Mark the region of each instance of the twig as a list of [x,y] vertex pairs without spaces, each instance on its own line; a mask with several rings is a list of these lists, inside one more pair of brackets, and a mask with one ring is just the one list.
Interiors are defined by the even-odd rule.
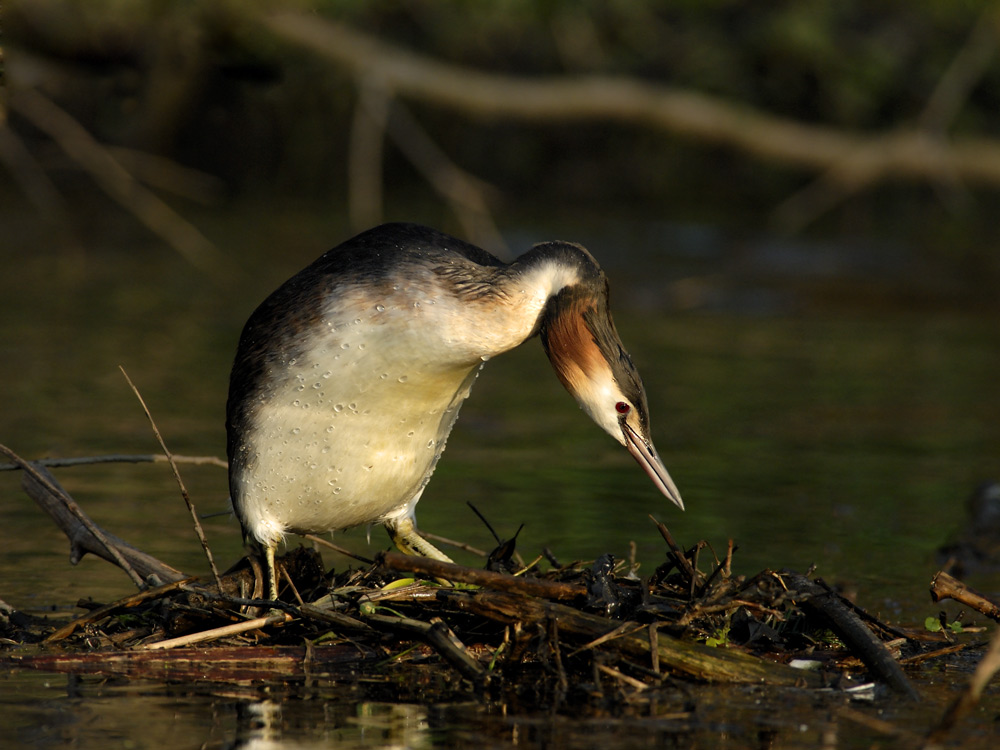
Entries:
[[285,602],[253,598],[236,597],[223,594],[219,594],[207,589],[182,585],[181,590],[210,600],[223,602],[232,606],[249,608],[279,610],[293,617],[316,620],[345,629],[365,631],[370,631],[371,627],[360,621],[342,613],[321,607],[316,604],[305,604],[301,606],[292,605]]
[[633,622],[625,622],[615,629],[579,647],[569,654],[570,657],[574,656],[581,652],[593,649],[609,641],[631,635],[643,629],[646,626]]
[[487,528],[496,542],[497,546],[488,556],[487,567],[498,560],[503,560],[512,556],[521,568],[522,573],[528,569],[522,557],[516,550],[515,546],[517,538],[524,527],[523,522],[510,540],[502,540],[486,517],[471,501],[467,501],[467,505]]
[[480,557],[488,557],[488,552],[472,546],[466,543],[422,530],[417,531],[423,537],[431,541],[439,542],[446,545],[469,552]]
[[[284,565],[279,565],[280,572],[286,581],[299,605],[303,606],[305,603],[286,568]],[[220,592],[221,590],[221,584],[220,586]]]
[[641,681],[624,674],[618,670],[603,664],[598,664],[597,667],[600,671],[610,676],[619,681],[623,682],[640,691],[650,687]]
[[288,613],[281,612],[251,620],[166,640],[146,644],[140,647],[145,650],[154,650],[167,649],[214,640],[262,628],[274,624],[289,622],[293,619]]
[[373,560],[362,556],[355,553],[342,546],[334,544],[328,540],[313,534],[304,534],[303,538],[326,547],[343,555],[354,559],[369,565],[374,564]]
[[139,401],[149,421],[155,437],[163,450],[193,521],[195,530],[210,566],[215,581],[219,591],[222,592],[222,582],[207,540],[197,515],[195,508],[181,476],[178,468],[162,436],[148,407],[139,391],[127,373],[123,366],[119,366],[121,371],[127,382]]
[[697,573],[683,552],[677,545],[673,539],[666,525],[659,521],[650,514],[649,517],[657,527],[661,535],[667,543],[669,548],[669,554],[672,558],[678,567],[688,578],[693,587]]
[[363,616],[366,621],[419,637],[430,645],[463,676],[478,684],[485,680],[487,674],[484,667],[472,655],[466,647],[440,618],[434,618],[430,624],[410,618],[372,614],[368,614]]
[[751,609],[774,618],[778,621],[784,621],[784,615],[779,611],[751,601],[733,598],[724,603],[704,605],[696,603],[674,622],[675,627],[685,627],[699,617],[720,612],[726,612],[740,608]]
[[[32,460],[31,465],[53,468],[68,467],[109,463],[164,463],[170,460],[165,454],[109,454],[100,456],[47,458]],[[178,464],[211,465],[228,468],[228,461],[212,456],[186,456],[173,454],[171,459]],[[15,463],[0,463],[0,471],[20,470],[22,465]]]
[[659,623],[653,622],[649,624],[648,637],[650,646],[651,664],[652,671],[660,675],[658,629]]
[[561,702],[562,698],[567,694],[569,686],[567,677],[562,657],[562,651],[560,643],[558,619],[554,617],[547,620],[547,636],[548,644],[552,654],[558,676],[559,692],[558,691],[559,698],[556,702]]
[[698,588],[698,579],[702,577],[699,568],[699,559],[701,548],[702,550],[706,542],[700,541],[684,555],[686,560],[688,555],[692,555],[691,563],[691,567],[695,574],[690,580],[689,593],[689,599],[694,601],[696,589]]
[[983,642],[975,645],[964,644],[954,644],[928,652],[912,656],[899,659],[900,664],[911,666],[929,660],[952,654],[973,647],[982,646]]

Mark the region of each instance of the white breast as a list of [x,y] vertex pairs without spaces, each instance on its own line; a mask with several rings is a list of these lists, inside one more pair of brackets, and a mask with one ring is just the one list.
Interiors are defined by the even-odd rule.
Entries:
[[483,358],[455,350],[442,340],[433,313],[399,306],[390,298],[374,305],[342,304],[330,310],[302,349],[309,353],[292,362],[264,395],[250,427],[247,443],[256,449],[241,477],[243,512],[255,537],[266,544],[278,542],[285,532],[318,533],[379,521],[418,494],[430,476]]

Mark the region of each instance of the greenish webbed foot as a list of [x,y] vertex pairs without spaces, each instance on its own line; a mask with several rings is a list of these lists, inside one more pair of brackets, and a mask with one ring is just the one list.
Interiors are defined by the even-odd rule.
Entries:
[[[393,542],[399,550],[405,554],[415,556],[421,556],[452,564],[453,560],[420,535],[417,531],[414,521],[410,518],[404,518],[397,521],[385,523],[386,528]],[[444,586],[453,587],[454,583],[442,578],[435,578],[437,582]]]
[[386,528],[392,540],[399,550],[408,555],[421,556],[446,562],[454,561],[417,533],[413,520],[409,518],[403,518],[398,521],[386,524]]

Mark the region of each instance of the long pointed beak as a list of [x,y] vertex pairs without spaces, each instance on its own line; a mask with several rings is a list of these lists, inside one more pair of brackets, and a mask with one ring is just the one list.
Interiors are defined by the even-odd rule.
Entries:
[[648,443],[623,420],[621,425],[627,449],[637,461],[661,492],[683,511],[684,504],[681,498],[679,491],[652,445]]

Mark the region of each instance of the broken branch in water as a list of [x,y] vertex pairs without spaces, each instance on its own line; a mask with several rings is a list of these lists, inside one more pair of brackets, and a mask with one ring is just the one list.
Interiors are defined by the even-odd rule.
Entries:
[[931,582],[930,594],[934,602],[938,602],[944,599],[952,599],[977,611],[996,621],[1000,622],[1000,605],[987,598],[944,571],[939,571]]
[[89,518],[49,472],[26,461],[7,447],[0,444],[0,450],[24,471],[22,485],[27,493],[50,515],[71,540],[71,561],[75,564],[88,551],[112,561],[124,570],[139,588],[145,587],[145,576],[139,574],[129,558],[129,550],[141,556],[141,552],[106,534]]
[[109,533],[101,530],[79,507],[69,494],[47,470],[32,465],[1,445],[0,450],[19,463],[24,471],[22,485],[25,491],[52,519],[68,538],[71,544],[71,563],[76,564],[88,551],[122,568],[139,588],[144,588],[150,580],[155,585],[185,579],[186,575]]

